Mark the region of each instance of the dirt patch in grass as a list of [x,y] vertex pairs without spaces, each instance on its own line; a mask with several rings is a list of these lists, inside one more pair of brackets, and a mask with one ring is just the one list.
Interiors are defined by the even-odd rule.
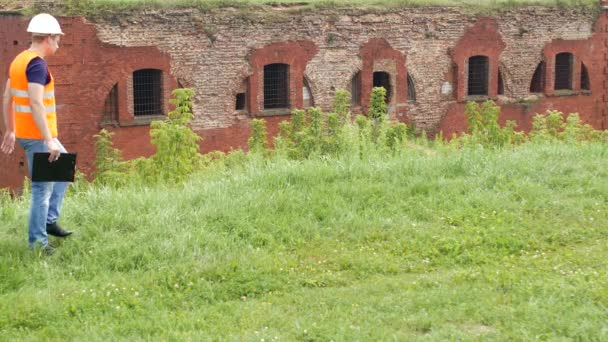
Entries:
[[493,333],[497,331],[495,328],[482,324],[467,324],[462,326],[461,325],[461,329],[468,334],[475,336],[479,336],[490,333]]

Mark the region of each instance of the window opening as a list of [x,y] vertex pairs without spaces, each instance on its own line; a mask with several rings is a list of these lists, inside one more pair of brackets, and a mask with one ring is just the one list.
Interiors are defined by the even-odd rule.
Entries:
[[244,93],[239,93],[237,94],[236,95],[236,100],[235,109],[238,110],[245,110],[246,104],[246,94]]
[[385,102],[390,104],[391,96],[390,74],[386,72],[374,72],[373,75],[373,87],[381,87],[385,88],[386,92]]
[[555,90],[572,90],[572,73],[573,55],[570,53],[561,53],[556,55],[555,64]]
[[503,78],[502,71],[499,67],[498,77],[498,81],[497,94],[500,95],[504,95],[504,83]]
[[303,81],[303,107],[306,108],[314,106],[314,101],[312,95],[311,89],[308,82],[306,78],[304,78]]
[[357,72],[353,77],[351,81],[351,104],[354,105],[360,105],[360,72]]
[[543,61],[538,64],[538,65],[533,75],[530,86],[530,92],[533,93],[540,93],[544,92],[545,84],[545,62]]
[[586,67],[582,62],[581,64],[581,82],[580,86],[581,90],[585,90],[589,91],[590,89],[590,83],[589,78],[588,71]]
[[410,74],[408,72],[407,76],[408,90],[408,101],[412,102],[416,101],[416,93],[414,81]]
[[115,84],[110,91],[107,96],[104,103],[104,108],[103,112],[102,123],[113,123],[118,122],[118,93],[117,84]]
[[163,114],[162,93],[162,73],[160,70],[152,69],[144,69],[133,72],[133,87],[134,109],[134,116],[155,115]]
[[272,64],[264,66],[264,109],[285,108],[289,108],[289,66],[286,64]]
[[468,95],[488,95],[488,57],[484,56],[474,56],[469,58],[468,79]]

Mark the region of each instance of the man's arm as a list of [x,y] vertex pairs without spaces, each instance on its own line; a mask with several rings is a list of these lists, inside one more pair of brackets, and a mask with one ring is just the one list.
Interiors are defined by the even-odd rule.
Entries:
[[39,131],[40,131],[44,141],[48,148],[50,153],[49,161],[54,161],[59,158],[60,150],[58,144],[54,141],[47,124],[46,113],[43,101],[44,86],[37,83],[28,83],[28,91],[33,118]]
[[3,125],[4,135],[0,149],[3,152],[9,154],[14,150],[15,136],[15,132],[14,113],[12,109],[12,98],[10,94],[10,79],[7,79],[6,85],[4,90],[3,99],[3,107],[2,105],[3,113]]

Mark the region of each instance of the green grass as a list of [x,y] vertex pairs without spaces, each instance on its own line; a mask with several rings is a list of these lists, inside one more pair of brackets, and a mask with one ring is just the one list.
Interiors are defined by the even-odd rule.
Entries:
[[500,151],[466,150],[459,152],[412,150],[398,156],[384,158],[293,161],[252,161],[241,167],[199,174],[183,185],[125,189],[89,188],[66,198],[62,223],[77,232],[63,243],[53,257],[41,257],[26,248],[28,201],[0,201],[0,340],[262,340],[480,340],[606,340],[608,336],[608,211],[608,145],[588,144],[580,146],[528,144]]
[[[297,13],[303,9],[343,8],[360,8],[375,9],[429,6],[456,6],[465,7],[474,11],[485,12],[524,6],[576,7],[594,10],[599,9],[598,0],[281,0],[277,1],[273,0],[63,0],[57,2],[62,4],[51,9],[57,14],[80,15],[97,15],[110,12],[119,13],[124,10],[183,8],[199,8],[203,10],[210,10],[231,7],[246,9],[278,7],[293,7],[294,13]],[[34,9],[28,9],[33,12],[40,10],[39,5],[34,5]],[[11,1],[19,5],[18,1],[6,0],[9,8]]]

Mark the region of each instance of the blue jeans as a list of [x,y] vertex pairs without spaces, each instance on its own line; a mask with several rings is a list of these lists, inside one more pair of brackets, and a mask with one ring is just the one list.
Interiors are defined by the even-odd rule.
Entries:
[[[48,237],[46,231],[46,224],[55,223],[59,217],[64,196],[68,183],[66,182],[32,182],[31,187],[31,201],[28,228],[29,226],[29,245],[32,249],[38,241],[43,247],[48,245]],[[34,153],[41,152],[48,152],[48,149],[43,140],[27,139],[17,139],[17,141],[25,150],[31,177],[33,158]],[[67,152],[57,138],[54,139],[58,144],[62,153]]]

